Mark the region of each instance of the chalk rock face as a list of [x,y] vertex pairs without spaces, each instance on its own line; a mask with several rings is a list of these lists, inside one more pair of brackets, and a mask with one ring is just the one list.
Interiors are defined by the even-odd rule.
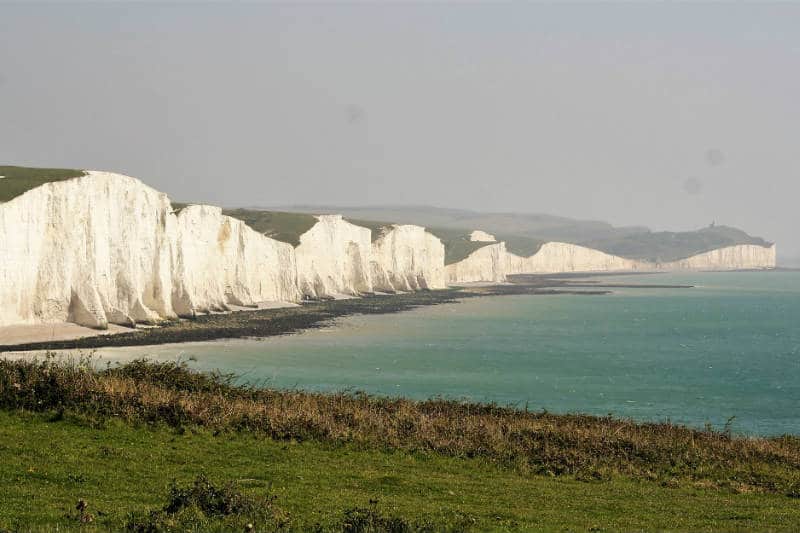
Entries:
[[0,324],[70,321],[96,328],[105,328],[109,322],[124,324],[155,321],[175,315],[171,303],[171,249],[176,233],[175,219],[167,196],[130,177],[110,173],[89,171],[86,176],[42,185],[0,205]]
[[475,230],[470,233],[469,240],[472,242],[496,242],[496,239],[494,235],[488,233],[481,230]]
[[297,287],[296,269],[294,249],[291,245],[271,239],[253,230],[242,221],[223,215],[219,207],[203,205],[191,205],[181,210],[177,216],[177,238],[174,251],[174,270],[173,305],[175,312],[182,316],[190,316],[196,313],[227,310],[229,304],[240,306],[253,306],[266,301],[297,301],[300,297]]
[[300,293],[307,298],[323,298],[347,296],[355,296],[373,291],[370,273],[371,241],[371,233],[369,229],[352,224],[344,220],[341,215],[322,215],[317,217],[318,221],[312,228],[300,236],[300,243],[295,249],[297,265],[297,282]]
[[389,228],[372,243],[371,274],[373,290],[389,292],[444,288],[446,284],[444,263],[445,249],[441,241],[422,227],[413,225],[396,225]]
[[698,271],[711,270],[771,269],[776,267],[776,244],[769,247],[754,245],[737,245],[714,250],[696,255],[685,259],[657,265],[660,270],[693,270]]
[[479,282],[500,282],[505,281],[507,272],[507,254],[505,242],[484,246],[473,252],[466,258],[458,262],[445,266],[448,283]]
[[[499,259],[486,248],[481,248],[459,263],[447,266],[448,281],[452,283],[475,281],[503,281],[506,275],[532,273],[603,272],[736,270],[749,269],[771,269],[776,267],[776,246],[764,247],[756,245],[738,245],[705,252],[682,260],[664,263],[657,263],[629,259],[605,253],[597,250],[567,243],[550,242],[543,245],[537,253],[529,257],[521,257],[509,252],[503,252],[504,261]],[[501,279],[499,272],[504,273]]]
[[557,242],[547,242],[535,254],[529,257],[522,257],[509,253],[507,270],[507,274],[536,273],[596,272],[632,271],[651,270],[653,266],[645,262],[615,256],[593,249],[572,244]]

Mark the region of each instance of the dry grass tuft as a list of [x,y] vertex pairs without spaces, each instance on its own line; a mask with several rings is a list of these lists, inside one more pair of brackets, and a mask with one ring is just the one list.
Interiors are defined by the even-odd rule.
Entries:
[[758,491],[791,494],[800,493],[800,439],[793,436],[770,438],[738,438],[728,432],[702,431],[667,423],[635,423],[617,418],[528,412],[489,404],[473,404],[436,399],[421,402],[347,393],[327,394],[236,386],[231,375],[198,373],[179,363],[157,363],[140,360],[115,368],[95,370],[90,361],[63,363],[49,359],[37,361],[0,361],[0,408],[65,413],[99,423],[112,416],[133,423],[164,424],[181,428],[195,424],[221,431],[249,431],[282,440],[313,440],[337,444],[348,443],[366,447],[463,457],[477,457],[525,473],[574,476],[588,482],[622,475],[677,487],[687,482],[696,486],[725,488],[734,492]]

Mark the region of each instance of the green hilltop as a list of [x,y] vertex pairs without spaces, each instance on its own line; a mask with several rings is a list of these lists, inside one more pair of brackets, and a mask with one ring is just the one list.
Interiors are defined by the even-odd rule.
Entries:
[[65,180],[85,175],[85,170],[50,168],[34,168],[14,166],[0,166],[0,203],[8,201],[32,189],[40,186],[46,183]]

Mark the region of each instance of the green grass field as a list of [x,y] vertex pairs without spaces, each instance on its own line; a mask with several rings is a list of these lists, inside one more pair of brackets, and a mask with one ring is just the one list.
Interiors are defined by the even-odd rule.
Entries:
[[97,371],[84,363],[0,361],[0,531],[106,530],[153,531],[245,531],[249,522],[259,531],[341,531],[346,532],[463,531],[795,531],[800,519],[800,441],[795,437],[747,439],[664,424],[640,424],[608,418],[531,413],[493,406],[442,401],[416,402],[351,395],[328,395],[233,386],[226,377],[195,373],[180,365],[139,362]]
[[4,176],[0,181],[0,202],[6,202],[24,193],[29,190],[49,182],[59,181],[81,176],[85,174],[84,170],[41,168],[33,168],[13,166],[0,166],[0,176]]
[[[317,524],[339,531],[346,509],[375,507],[382,515],[445,528],[508,531],[590,531],[657,530],[691,531],[794,530],[800,522],[799,501],[781,494],[743,493],[706,487],[697,483],[662,484],[619,477],[600,481],[580,481],[571,476],[553,477],[525,475],[487,463],[479,458],[456,458],[427,454],[370,450],[351,445],[332,446],[316,442],[278,441],[244,432],[218,433],[198,428],[181,431],[165,427],[131,426],[112,420],[97,428],[70,417],[54,421],[52,415],[2,412],[0,416],[0,474],[3,503],[0,507],[0,527],[16,530],[122,529],[133,514],[141,515],[164,506],[172,480],[185,485],[201,474],[216,482],[234,482],[247,494],[275,496],[274,505],[281,510],[291,528],[302,530]],[[95,521],[81,525],[75,505],[82,498]],[[201,529],[222,526],[209,519]]]

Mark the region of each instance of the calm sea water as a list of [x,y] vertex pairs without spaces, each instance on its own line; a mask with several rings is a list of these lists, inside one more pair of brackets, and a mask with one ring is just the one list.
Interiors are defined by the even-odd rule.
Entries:
[[709,423],[720,429],[732,416],[732,430],[745,434],[800,434],[800,272],[770,272],[760,273],[666,274],[612,278],[641,283],[695,284],[693,289],[618,289],[608,296],[521,296],[487,297],[398,314],[340,319],[331,328],[258,341],[242,340],[100,350],[100,356],[125,359],[143,355],[163,359],[194,357],[193,367],[237,372],[247,381],[267,382],[270,386],[329,391],[348,389],[418,398],[437,396],[512,404],[535,410],[617,415],[641,420],[678,422],[701,427]]

